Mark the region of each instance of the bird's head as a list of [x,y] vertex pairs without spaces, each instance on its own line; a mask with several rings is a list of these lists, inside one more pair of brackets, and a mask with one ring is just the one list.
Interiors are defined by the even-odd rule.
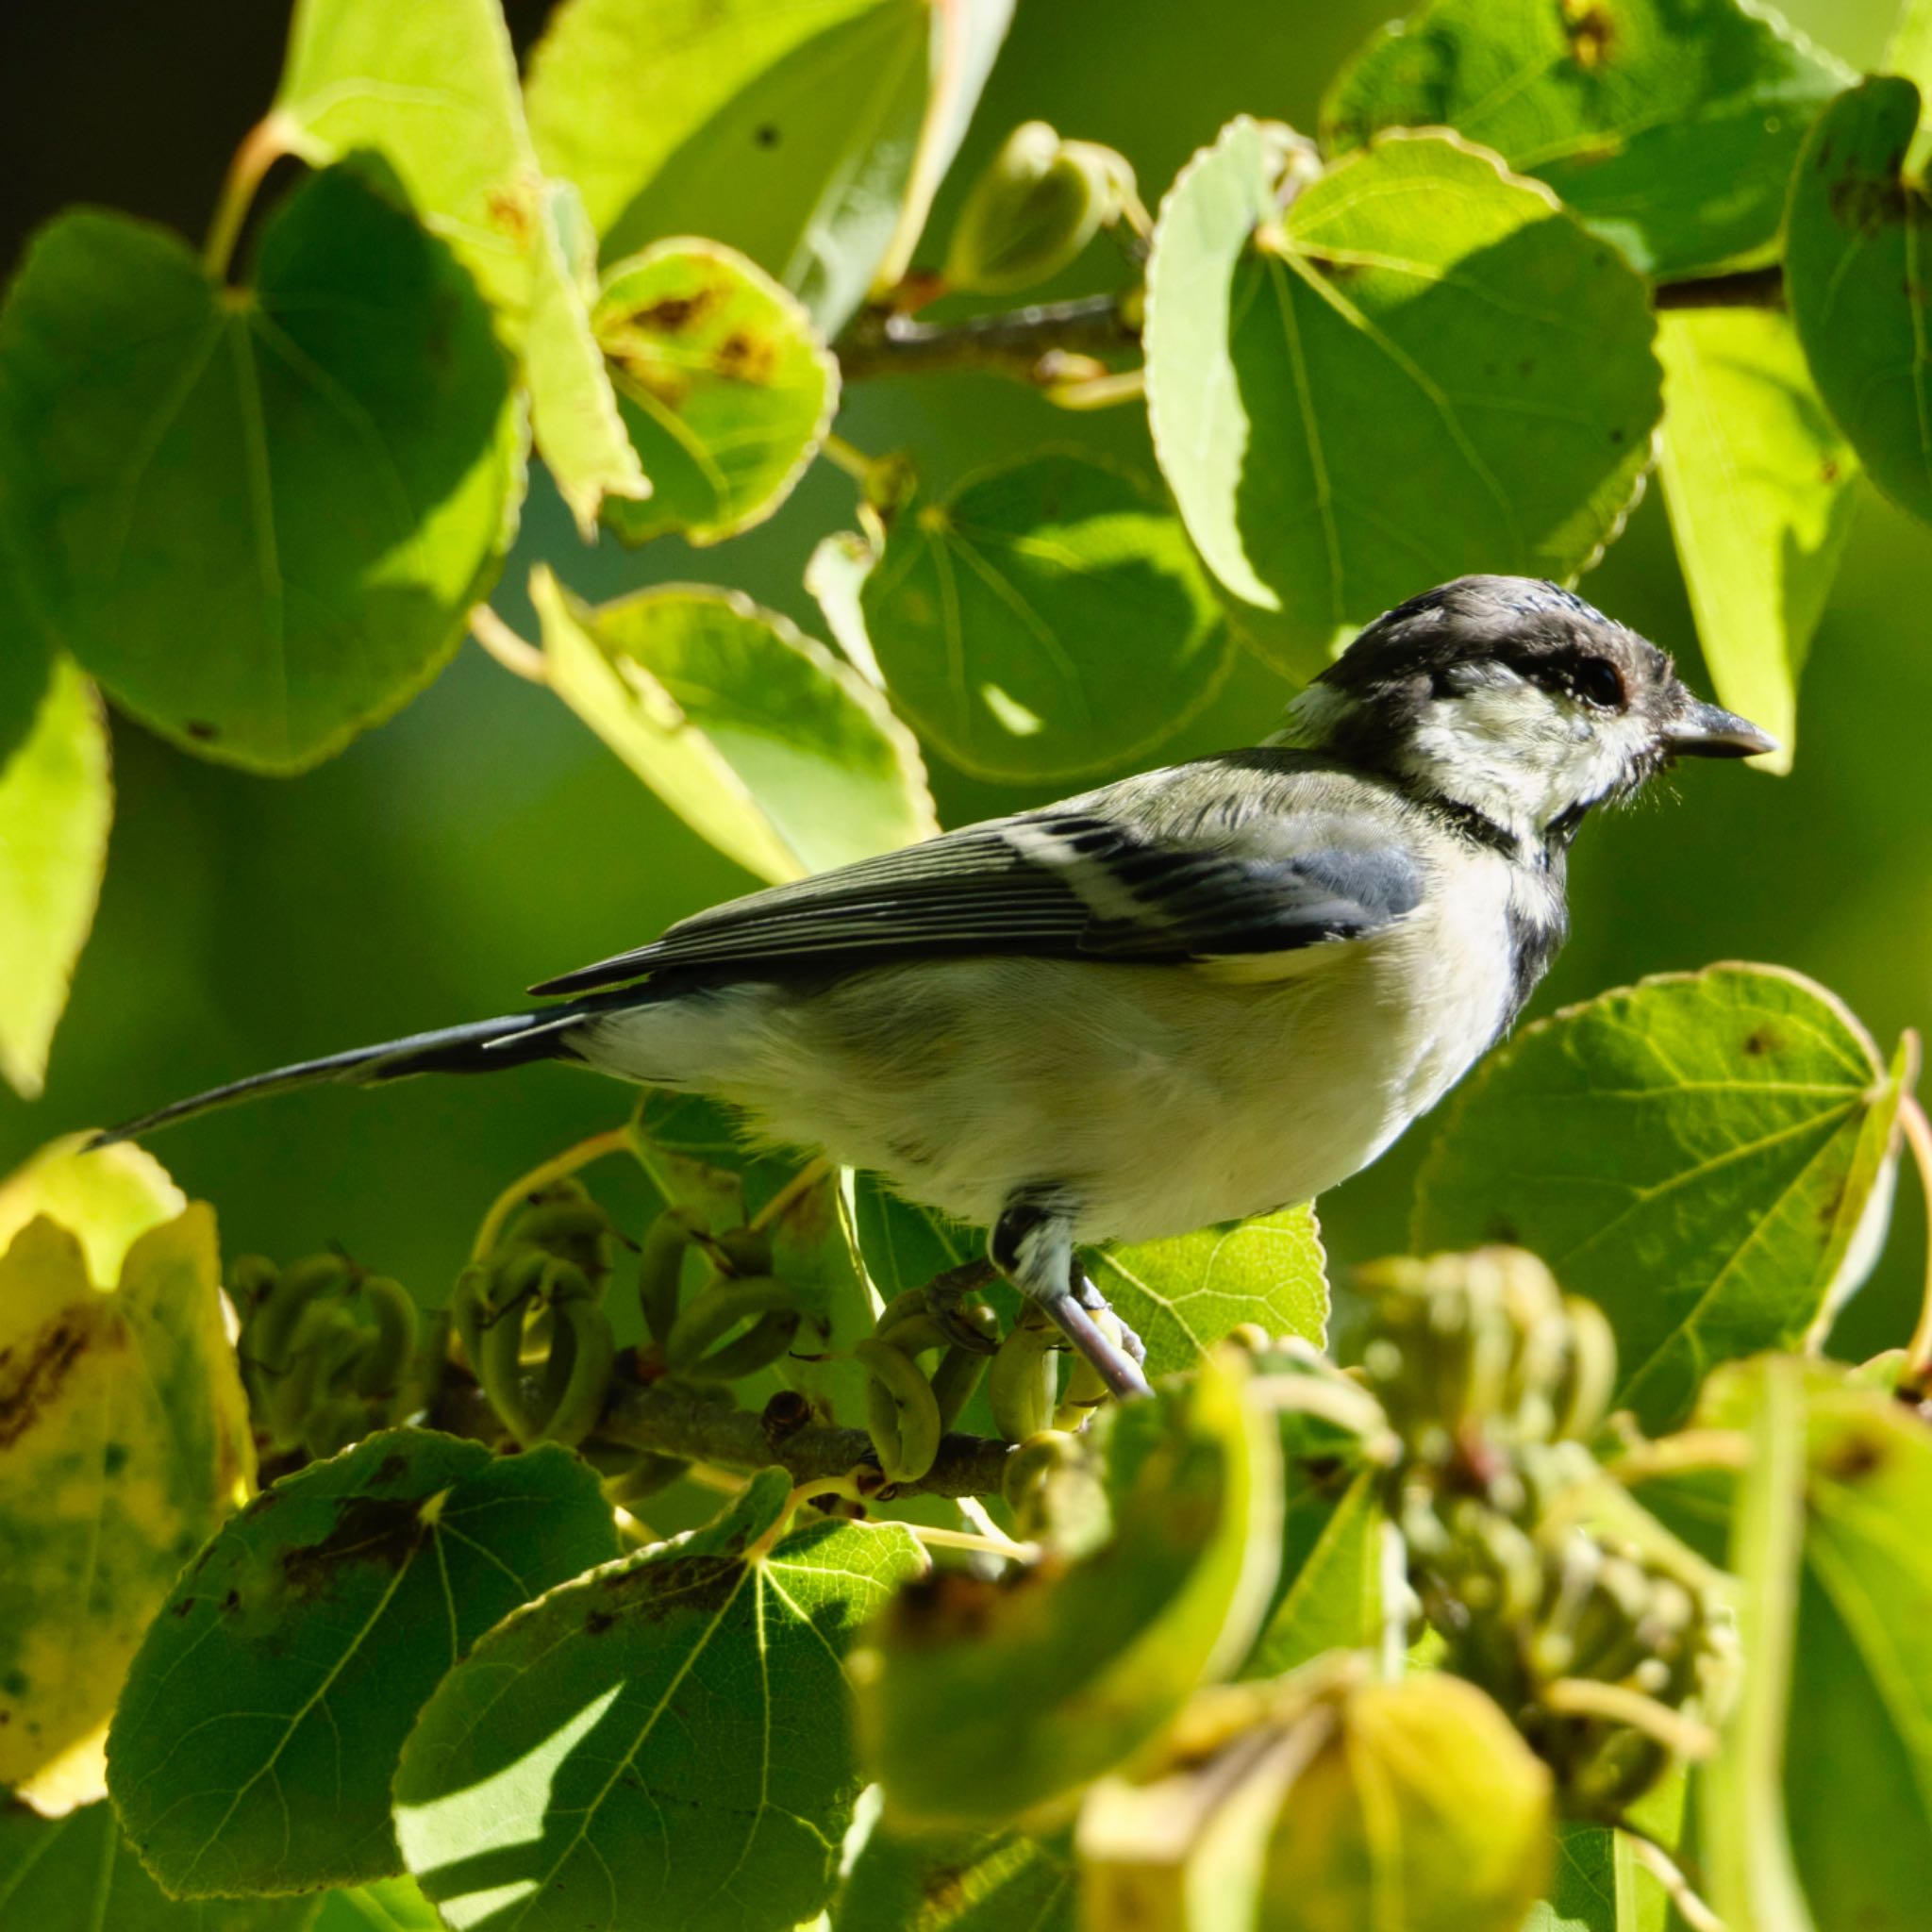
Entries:
[[1592,805],[1628,795],[1676,757],[1749,757],[1775,750],[1775,741],[1745,720],[1699,699],[1681,682],[1667,654],[1569,591],[1549,583],[1513,576],[1473,575],[1424,592],[1379,617],[1296,702],[1285,738],[1387,773],[1410,789],[1467,808],[1517,835],[1540,840],[1566,835]]

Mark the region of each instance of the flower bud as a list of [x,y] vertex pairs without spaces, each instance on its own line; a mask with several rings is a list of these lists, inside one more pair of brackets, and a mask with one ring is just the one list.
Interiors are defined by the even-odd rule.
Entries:
[[1132,174],[1123,157],[1093,143],[1063,142],[1049,125],[1034,120],[1015,128],[971,191],[953,232],[944,272],[945,281],[953,290],[991,294],[1011,293],[1048,279],[1075,258],[1100,227],[1115,220],[1122,205],[1123,188],[1131,189]]

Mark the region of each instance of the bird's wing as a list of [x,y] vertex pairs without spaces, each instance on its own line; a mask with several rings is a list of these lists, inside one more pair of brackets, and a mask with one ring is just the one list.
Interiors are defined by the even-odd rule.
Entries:
[[[1004,954],[1174,961],[1280,952],[1364,934],[1410,911],[1422,896],[1420,864],[1382,821],[1352,824],[1331,808],[1299,824],[1294,810],[1258,806],[1247,813],[1161,809],[1116,815],[1106,791],[1053,808],[979,824],[714,908],[676,924],[655,942],[536,985],[534,993],[564,993],[613,986],[667,969],[841,968],[920,955]],[[1126,783],[1145,788],[1196,768]]]

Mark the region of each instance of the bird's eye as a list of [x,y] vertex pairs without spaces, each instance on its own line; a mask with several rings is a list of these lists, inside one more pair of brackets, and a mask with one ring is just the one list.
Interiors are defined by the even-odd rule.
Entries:
[[1607,709],[1620,709],[1625,701],[1622,678],[1615,666],[1602,658],[1586,658],[1577,665],[1574,678],[1574,686],[1578,695],[1593,706]]

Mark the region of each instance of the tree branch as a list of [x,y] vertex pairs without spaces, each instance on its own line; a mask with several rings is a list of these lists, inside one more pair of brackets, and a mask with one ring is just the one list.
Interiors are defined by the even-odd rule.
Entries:
[[[861,1491],[881,1502],[925,1494],[954,1497],[998,1494],[1012,1444],[968,1435],[946,1434],[931,1471],[917,1482],[887,1483],[865,1431],[815,1422],[804,1398],[787,1391],[773,1399],[761,1412],[737,1407],[725,1393],[673,1379],[642,1384],[617,1377],[594,1433],[597,1440],[691,1461],[746,1471],[771,1466],[785,1467],[795,1486],[858,1473]],[[503,1425],[474,1381],[453,1369],[428,1421],[446,1432],[490,1441],[503,1437]]]
[[1654,291],[1654,305],[1658,311],[1716,308],[1781,308],[1785,306],[1782,264],[1773,263],[1763,267],[1662,283]]
[[[876,309],[862,311],[835,346],[844,380],[854,382],[887,375],[976,370],[1032,383],[1042,380],[1042,359],[1052,356],[1108,357],[1139,345],[1138,291],[1034,305],[946,324],[923,323],[912,317]],[[1784,302],[1782,265],[1774,265],[1665,282],[1654,291],[1655,308],[1660,311],[1715,308],[1779,308]]]
[[835,346],[845,381],[856,381],[882,375],[954,370],[982,370],[1033,382],[1042,358],[1054,353],[1096,357],[1116,354],[1138,344],[1139,329],[1127,317],[1128,295],[1106,294],[1026,307],[948,324],[932,324],[875,309],[861,312]]

